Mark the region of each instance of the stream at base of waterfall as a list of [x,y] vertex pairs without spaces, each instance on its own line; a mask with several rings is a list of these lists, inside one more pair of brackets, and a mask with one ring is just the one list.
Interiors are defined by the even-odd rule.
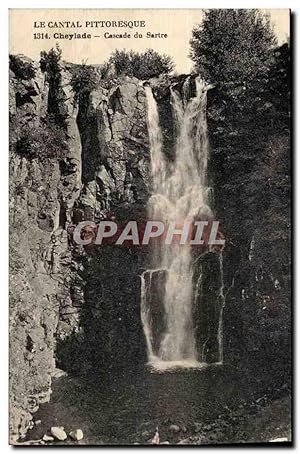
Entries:
[[[182,245],[177,242],[167,245],[162,241],[152,244],[150,255],[150,266],[141,276],[141,316],[147,345],[148,363],[156,370],[162,371],[174,368],[199,368],[211,363],[223,363],[223,347],[222,314],[224,302],[223,287],[223,271],[222,254],[208,252],[196,255],[191,245],[187,244]],[[207,171],[209,151],[206,114],[207,100],[207,85],[198,77],[192,79],[189,75],[180,90],[170,87],[170,100],[173,114],[169,122],[175,122],[176,134],[173,160],[168,160],[163,150],[163,139],[160,126],[158,106],[150,86],[145,86],[148,109],[148,128],[151,156],[152,194],[148,202],[148,219],[159,220],[166,223],[175,222],[180,226],[187,220],[206,220],[214,218],[210,207],[211,193],[207,179]],[[195,96],[189,97],[191,83],[195,84]]]

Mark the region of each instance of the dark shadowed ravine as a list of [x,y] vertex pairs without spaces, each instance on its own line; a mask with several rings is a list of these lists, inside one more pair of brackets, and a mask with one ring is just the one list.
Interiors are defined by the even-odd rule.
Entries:
[[[276,412],[270,409],[266,415],[262,414],[271,404],[267,390],[267,385],[247,379],[245,375],[221,366],[211,366],[201,370],[184,370],[160,373],[153,373],[146,369],[134,375],[128,373],[110,380],[104,377],[95,377],[93,381],[76,378],[64,377],[55,380],[51,402],[43,405],[35,416],[35,421],[42,420],[27,435],[27,441],[38,440],[53,426],[63,426],[67,432],[79,426],[86,436],[79,444],[152,444],[155,433],[159,433],[160,443],[165,442],[172,444],[200,444],[268,441],[275,437],[289,437],[290,423],[290,399],[282,399],[283,390],[278,390],[275,402]],[[261,422],[255,432],[248,422],[250,418]],[[275,420],[270,422],[270,412]]]

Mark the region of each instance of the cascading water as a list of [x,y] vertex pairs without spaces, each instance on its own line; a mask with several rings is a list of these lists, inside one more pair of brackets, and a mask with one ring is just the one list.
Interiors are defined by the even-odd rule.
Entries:
[[[196,97],[189,98],[189,79],[184,82],[182,99],[179,93],[171,88],[171,101],[177,129],[177,136],[174,161],[168,163],[162,150],[162,138],[157,105],[150,86],[145,87],[148,106],[148,126],[151,154],[151,168],[153,187],[153,193],[148,203],[148,218],[154,220],[159,220],[166,223],[174,222],[177,228],[181,228],[186,220],[212,218],[213,214],[208,204],[207,172],[208,150],[207,124],[206,120],[207,86],[200,78],[196,78]],[[147,343],[149,362],[157,368],[182,367],[198,367],[204,356],[197,352],[193,318],[194,290],[193,271],[194,261],[191,244],[180,245],[177,241],[168,246],[164,241],[153,243],[151,254],[151,268],[142,274],[141,314]],[[219,322],[218,332],[223,331]]]

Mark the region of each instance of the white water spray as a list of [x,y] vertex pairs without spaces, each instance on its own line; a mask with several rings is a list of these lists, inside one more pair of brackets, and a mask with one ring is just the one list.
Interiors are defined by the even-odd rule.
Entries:
[[[196,96],[188,99],[188,78],[183,87],[183,100],[177,91],[171,88],[171,101],[177,129],[174,162],[167,162],[162,151],[162,138],[157,105],[150,86],[145,87],[148,106],[148,126],[151,154],[151,168],[153,187],[153,193],[148,204],[148,219],[160,220],[167,223],[175,222],[176,228],[182,228],[184,223],[196,220],[213,218],[213,214],[208,204],[207,172],[208,150],[207,123],[206,119],[207,87],[200,78],[196,78]],[[141,313],[147,344],[149,362],[157,368],[163,369],[174,366],[187,367],[199,366],[193,322],[193,303],[194,299],[193,280],[193,258],[190,244],[181,245],[175,242],[168,246],[162,241],[154,244],[151,256],[151,269],[144,272],[142,276]],[[151,305],[163,305],[164,314],[158,334],[153,332],[156,324],[151,311]],[[155,273],[160,273],[159,284],[152,283]],[[158,302],[158,298],[163,300]]]

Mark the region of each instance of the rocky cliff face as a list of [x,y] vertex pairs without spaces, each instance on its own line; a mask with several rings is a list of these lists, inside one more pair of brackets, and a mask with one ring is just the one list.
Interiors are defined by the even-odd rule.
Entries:
[[60,307],[66,297],[65,293],[69,283],[69,268],[72,258],[68,246],[66,227],[75,200],[79,195],[81,187],[81,143],[76,122],[77,110],[73,102],[74,96],[71,91],[67,72],[62,67],[62,82],[58,107],[65,110],[66,124],[64,135],[64,143],[60,143],[60,155],[54,156],[45,155],[47,144],[41,143],[39,153],[36,153],[37,142],[31,142],[30,138],[38,134],[41,141],[53,139],[50,132],[48,137],[46,121],[49,110],[49,86],[46,75],[41,70],[38,65],[21,56],[20,60],[25,66],[29,64],[34,76],[21,79],[20,74],[11,72],[10,79],[10,118],[11,126],[10,137],[11,141],[10,158],[10,226],[11,261],[10,288],[11,292],[10,305],[10,319],[11,411],[10,416],[12,441],[23,435],[30,425],[31,414],[37,410],[40,403],[49,400],[51,389],[51,377],[55,369],[54,353],[55,343]]
[[[149,188],[149,148],[146,121],[146,109],[144,89],[137,79],[125,78],[121,81],[112,81],[110,88],[99,86],[81,100],[77,121],[82,141],[82,191],[73,208],[73,219],[74,225],[83,220],[98,221],[105,218],[115,219],[122,224],[131,219],[145,219]],[[145,362],[145,350],[140,315],[140,275],[143,270],[144,255],[137,250],[115,246],[107,246],[100,249],[91,247],[85,250],[75,247],[73,253],[77,255],[80,268],[78,272],[79,286],[84,302],[84,309],[81,313],[80,320],[81,331],[58,343],[57,356],[59,364],[72,373],[88,374],[92,367],[98,373],[113,368],[120,371],[126,365],[139,362],[138,358]],[[81,358],[75,364],[73,360],[74,356]]]
[[[91,257],[78,247],[74,247],[68,236],[68,228],[83,219],[98,220],[108,215],[127,216],[129,206],[142,213],[147,195],[147,169],[149,158],[147,131],[145,121],[145,99],[142,87],[137,80],[114,81],[109,89],[98,86],[79,106],[71,84],[72,74],[64,64],[59,64],[56,69],[58,77],[53,78],[37,64],[22,56],[14,57],[10,79],[10,117],[11,129],[10,160],[10,181],[11,269],[10,286],[11,290],[10,333],[11,439],[15,440],[24,435],[29,427],[32,415],[41,403],[49,400],[51,391],[51,378],[55,370],[55,345],[63,346],[58,352],[58,360],[67,368],[69,357],[64,356],[65,347],[72,338],[80,339],[82,326],[81,319],[96,320],[101,307],[95,307],[83,317],[82,302],[93,305],[93,298],[88,299],[84,292],[86,279],[92,282],[89,293],[104,291],[108,282],[112,281],[116,287],[115,277],[95,276],[98,270]],[[118,289],[111,287],[111,303],[116,304]],[[119,329],[114,318],[107,329]],[[116,285],[131,289],[128,282],[120,282]],[[89,333],[99,342],[92,324]],[[119,259],[116,255],[115,268],[120,269]],[[137,272],[129,269],[128,276]],[[134,288],[128,292],[139,293]],[[138,314],[136,302],[135,319]]]

